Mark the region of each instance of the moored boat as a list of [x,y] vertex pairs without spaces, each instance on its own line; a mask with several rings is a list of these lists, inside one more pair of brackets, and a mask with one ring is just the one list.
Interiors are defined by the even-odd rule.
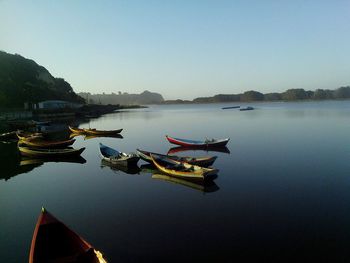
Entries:
[[146,151],[138,149],[137,148],[137,153],[140,157],[143,160],[149,163],[153,164],[152,157],[151,159],[151,154],[154,154],[162,157],[166,157],[173,160],[181,162],[184,162],[200,166],[209,166],[213,164],[217,158],[217,156],[209,156],[197,157],[183,156],[165,155]]
[[37,222],[32,239],[29,258],[29,263],[44,263],[48,262],[69,263],[107,263],[102,254],[80,236],[67,227],[67,226],[56,218],[43,208]]
[[34,139],[41,139],[43,138],[43,134],[41,133],[34,132],[36,133],[27,132],[17,131],[16,133],[17,137],[19,140]]
[[159,156],[155,154],[151,154],[151,157],[155,166],[162,172],[174,176],[190,179],[204,180],[213,175],[217,174],[218,170],[213,168],[206,168],[195,165],[190,164],[173,160],[166,157]]
[[93,135],[98,136],[104,136],[102,135],[110,136],[119,134],[123,129],[111,130],[100,130],[89,128],[79,128],[68,126],[70,131],[75,134]]
[[199,148],[216,147],[221,147],[226,146],[230,139],[229,138],[223,139],[207,139],[203,141],[194,140],[184,139],[177,138],[166,135],[167,140],[171,143],[174,144],[186,147],[195,147]]
[[74,134],[84,134],[84,129],[81,129],[76,127],[68,126],[69,130]]
[[75,156],[79,156],[85,149],[86,148],[75,149],[71,148],[61,149],[43,149],[26,147],[18,146],[19,152],[20,150],[21,155],[25,156],[38,157],[60,157]]
[[20,145],[21,144],[34,148],[44,148],[48,149],[55,148],[59,148],[66,147],[72,145],[75,141],[75,139],[66,140],[62,141],[47,141],[35,139],[36,140],[30,139],[24,139],[20,141]]
[[112,148],[107,146],[100,143],[100,149],[101,157],[105,160],[111,163],[117,164],[130,165],[134,165],[138,162],[140,158],[137,154],[133,153],[126,153],[120,152]]
[[118,134],[124,129],[112,130],[100,130],[94,129],[88,128],[90,129],[83,129],[85,134],[90,135],[113,135]]

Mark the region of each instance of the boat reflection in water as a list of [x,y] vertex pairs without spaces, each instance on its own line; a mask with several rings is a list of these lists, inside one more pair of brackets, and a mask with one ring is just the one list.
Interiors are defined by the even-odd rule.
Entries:
[[60,163],[58,162],[73,163],[82,164],[86,163],[86,159],[80,156],[76,156],[72,157],[56,157],[38,158],[22,157],[21,161],[20,162],[20,166],[24,166],[33,164],[40,163],[42,164],[48,162],[53,162]]
[[13,177],[17,176],[18,175],[27,173],[40,166],[44,163],[42,162],[34,163],[23,166],[22,167],[18,161],[16,163],[10,162],[12,163],[7,163],[1,171],[0,180],[3,179],[6,181]]
[[123,139],[124,137],[120,134],[117,134],[113,135],[86,135],[84,136],[84,140],[87,140],[95,138],[114,138]]
[[163,173],[157,169],[154,165],[150,164],[144,164],[140,166],[141,172],[142,173],[152,174],[152,179],[156,179],[183,186],[187,187],[200,191],[204,193],[209,193],[217,191],[220,189],[213,180],[217,178],[217,175],[210,176],[210,179],[203,181],[193,180],[180,178],[178,177],[174,177]]
[[119,173],[120,171],[127,174],[140,174],[141,169],[135,164],[136,165],[130,165],[128,166],[120,164],[113,164],[107,161],[102,159],[101,162],[101,169],[108,168],[109,168],[116,173]]
[[226,147],[209,147],[205,148],[189,147],[177,146],[179,147],[174,147],[168,150],[168,155],[174,154],[182,152],[191,151],[197,151],[214,152],[218,152],[230,154],[230,150],[225,146]]
[[21,157],[18,151],[17,147],[17,143],[7,143],[5,144],[0,144],[0,164],[2,168],[0,175],[0,179],[8,180],[10,178],[18,175],[27,173],[38,167],[42,166],[45,162],[61,162],[78,163],[83,164],[87,161],[81,156],[66,158],[49,157],[41,158]]
[[0,175],[0,179],[2,179],[6,180],[6,181],[12,177],[32,171],[34,168],[38,167],[43,164],[41,163],[33,164],[23,167],[25,166],[20,166],[20,162],[21,158],[18,151],[16,142],[12,143],[1,143],[0,146],[0,166],[2,167]]
[[174,177],[167,175],[159,173],[155,173],[152,175],[152,179],[156,179],[165,181],[171,183],[184,186],[187,187],[206,193],[214,192],[219,190],[220,188],[216,185],[214,181],[210,180],[211,181],[206,181],[202,183],[194,181],[187,180],[176,177]]

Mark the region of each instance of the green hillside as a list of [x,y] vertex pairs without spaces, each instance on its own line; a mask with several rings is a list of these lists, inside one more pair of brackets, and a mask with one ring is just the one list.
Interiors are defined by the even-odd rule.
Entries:
[[23,107],[24,102],[36,103],[45,100],[64,100],[74,102],[83,102],[84,100],[75,94],[70,84],[63,79],[53,77],[44,67],[39,65],[34,61],[23,57],[15,53],[15,55],[0,51],[0,108],[8,108]]

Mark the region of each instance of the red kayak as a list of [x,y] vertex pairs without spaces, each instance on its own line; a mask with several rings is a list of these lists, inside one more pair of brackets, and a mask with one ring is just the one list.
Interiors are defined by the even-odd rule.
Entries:
[[36,225],[32,240],[30,252],[29,263],[45,263],[49,262],[64,263],[107,263],[100,252],[95,250],[90,244],[49,213],[43,208]]
[[166,136],[167,139],[170,143],[186,147],[207,148],[210,147],[224,147],[228,143],[230,139],[229,138],[223,139],[207,139],[203,141],[199,141],[193,140],[183,139],[171,137],[167,135]]

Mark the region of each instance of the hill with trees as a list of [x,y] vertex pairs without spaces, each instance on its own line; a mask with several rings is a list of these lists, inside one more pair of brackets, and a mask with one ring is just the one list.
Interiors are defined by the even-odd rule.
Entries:
[[[241,94],[220,94],[210,97],[202,97],[196,98],[191,102],[196,103],[205,103],[228,102],[239,102],[262,101],[291,101],[314,100],[322,100],[345,99],[350,99],[350,86],[346,86],[333,90],[328,90],[318,89],[314,91],[306,91],[303,89],[288,89],[287,91],[280,93],[268,93],[264,94],[256,91],[248,91]],[[182,101],[177,100],[176,103],[180,103]],[[185,103],[189,103],[186,100]]]
[[0,51],[0,108],[23,108],[24,102],[35,103],[46,100],[63,100],[72,102],[83,103],[85,100],[78,96],[73,90],[70,84],[62,78],[56,78],[51,75],[47,69],[39,65],[34,61],[23,57],[15,53],[15,55]]

